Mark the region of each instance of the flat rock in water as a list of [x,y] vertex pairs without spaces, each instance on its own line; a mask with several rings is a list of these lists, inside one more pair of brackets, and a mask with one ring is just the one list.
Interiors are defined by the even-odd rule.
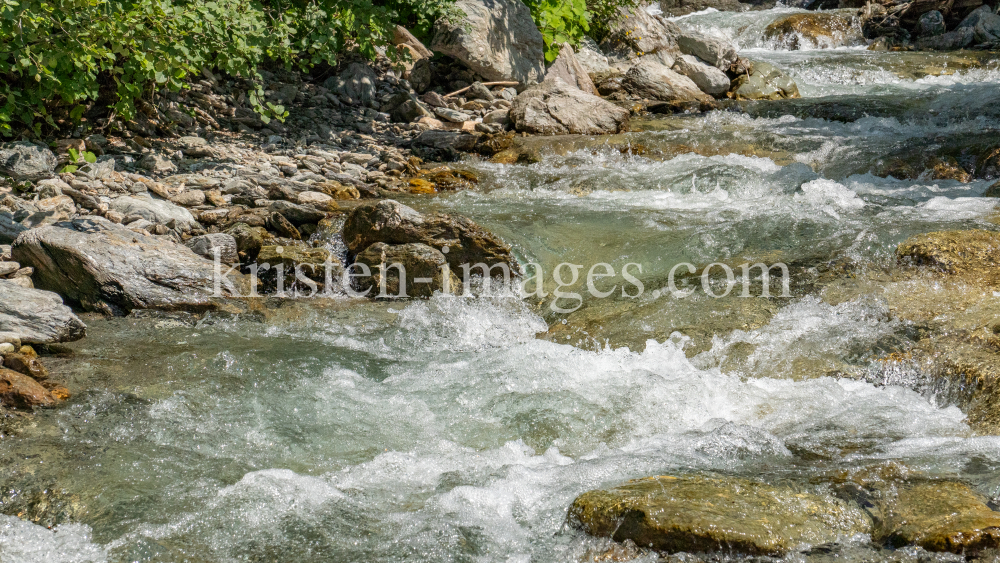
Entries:
[[380,242],[392,245],[421,243],[441,251],[448,246],[447,261],[455,270],[463,264],[471,266],[477,263],[484,263],[488,265],[505,264],[514,272],[519,272],[519,267],[507,244],[467,218],[442,214],[423,214],[394,200],[383,200],[376,203],[359,206],[348,217],[343,228],[343,240],[351,253],[356,256],[373,244]]
[[704,93],[693,80],[653,61],[642,61],[628,70],[622,82],[624,89],[634,96],[651,100],[675,102],[692,101],[707,102],[712,100],[711,96]]
[[463,62],[475,73],[490,81],[516,81],[524,85],[541,81],[544,75],[544,41],[533,20],[530,9],[518,0],[458,0],[454,6],[464,13],[464,17],[452,21],[446,17],[435,22],[435,32],[430,47],[432,51],[449,55]]
[[626,129],[630,115],[629,111],[599,97],[585,92],[564,82],[558,77],[525,90],[513,102],[509,112],[509,117],[518,131],[546,135],[571,134],[584,134],[588,135],[616,133]]
[[959,276],[973,283],[995,286],[1000,284],[1000,233],[977,229],[958,231],[939,231],[912,236],[897,247],[897,257],[901,260],[915,265],[933,268],[951,275]]
[[63,302],[59,295],[48,291],[26,288],[7,280],[0,280],[0,332],[15,334],[22,342],[43,344],[74,341],[83,338],[86,332],[86,326]]
[[631,540],[637,545],[668,552],[700,552],[723,551],[749,555],[781,555],[801,545],[814,545],[836,541],[839,536],[870,533],[872,523],[859,508],[832,496],[814,494],[788,487],[776,486],[735,478],[686,477],[659,476],[636,480],[608,490],[595,490],[580,495],[569,508],[568,522],[592,535],[611,538],[619,542]]
[[755,61],[753,65],[753,73],[748,77],[742,74],[734,80],[733,85],[732,96],[737,99],[757,100],[762,99],[774,100],[800,97],[798,88],[794,81],[780,70],[767,63]]
[[946,552],[973,555],[985,549],[995,549],[1000,547],[1000,513],[993,511],[985,504],[984,499],[963,484],[955,482],[927,482],[901,485],[882,504],[882,521],[876,536],[891,546],[917,545],[929,551]]
[[[30,230],[19,237],[13,246],[12,255],[21,263],[35,268],[34,280],[40,288],[56,291],[85,310],[123,316],[134,309],[200,311],[217,309],[219,304],[212,298],[216,280],[213,263],[197,255],[188,248],[164,238],[140,234],[101,218],[88,218]],[[228,295],[226,279],[219,279],[222,296]],[[240,283],[240,275],[231,275],[229,279]]]

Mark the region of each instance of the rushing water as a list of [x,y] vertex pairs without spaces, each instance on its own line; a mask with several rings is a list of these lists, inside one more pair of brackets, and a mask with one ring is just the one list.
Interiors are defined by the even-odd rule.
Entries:
[[[542,161],[527,166],[466,162],[482,179],[478,189],[408,204],[467,215],[512,243],[519,258],[550,272],[560,263],[641,264],[646,293],[639,297],[586,298],[578,312],[555,314],[546,302],[503,295],[467,299],[443,296],[409,303],[315,302],[286,305],[267,323],[231,318],[91,320],[88,339],[74,345],[74,356],[49,362],[79,392],[67,406],[8,424],[0,448],[4,503],[29,520],[41,501],[48,507],[38,525],[0,515],[1,561],[577,561],[608,545],[564,527],[567,506],[586,490],[652,474],[704,471],[807,483],[832,472],[894,461],[922,473],[963,478],[988,497],[1000,494],[1000,437],[973,436],[959,408],[909,385],[885,386],[829,375],[872,362],[871,349],[906,340],[906,328],[876,299],[861,298],[830,305],[812,293],[811,285],[832,262],[857,270],[892,267],[894,246],[911,234],[945,228],[996,228],[992,200],[978,198],[990,182],[883,178],[872,173],[886,157],[996,134],[999,69],[989,61],[945,75],[957,63],[949,54],[871,53],[855,47],[776,52],[755,38],[781,10],[738,15],[707,13],[678,20],[732,38],[752,57],[771,62],[793,74],[805,99],[648,120],[627,135],[543,151]],[[793,296],[779,299],[654,296],[675,263],[744,262],[751,258],[792,265]],[[880,552],[861,538],[844,538],[841,560],[918,561],[917,551]],[[724,351],[735,342],[753,343],[754,353],[736,369],[726,369]],[[824,560],[821,555],[795,553],[788,560]]]

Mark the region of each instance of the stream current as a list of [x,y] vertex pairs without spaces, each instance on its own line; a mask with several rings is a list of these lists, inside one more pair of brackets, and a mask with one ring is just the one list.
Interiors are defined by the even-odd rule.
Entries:
[[[921,387],[917,374],[899,374],[891,384],[843,376],[822,366],[851,366],[863,371],[880,348],[907,341],[907,330],[878,299],[862,297],[831,305],[810,291],[810,283],[795,279],[835,262],[859,271],[893,267],[895,246],[912,234],[944,229],[997,228],[993,198],[978,198],[992,182],[888,178],[876,173],[887,161],[997,137],[1000,127],[1000,65],[978,53],[871,52],[853,44],[827,49],[779,50],[761,39],[763,27],[788,9],[738,14],[709,12],[679,19],[677,23],[731,38],[752,59],[767,61],[791,74],[802,92],[802,100],[735,105],[703,115],[656,116],[634,123],[632,133],[541,148],[537,164],[461,163],[481,176],[478,189],[404,202],[422,211],[438,210],[466,215],[511,243],[519,259],[551,272],[559,264],[641,264],[646,293],[587,300],[572,314],[557,314],[546,304],[502,294],[472,298],[441,296],[412,302],[308,301],[284,307],[266,324],[247,319],[94,319],[71,360],[52,364],[78,392],[65,407],[41,412],[0,439],[0,468],[7,507],[43,498],[53,516],[35,523],[0,514],[0,561],[15,562],[443,561],[470,562],[586,561],[610,545],[564,526],[567,507],[582,492],[646,475],[700,473],[803,482],[838,471],[893,461],[929,475],[960,478],[991,499],[1000,495],[1000,437],[974,435],[959,407]],[[762,299],[653,296],[675,264],[742,263],[751,259],[792,265],[792,297],[770,300],[762,322],[740,323],[741,315]],[[955,556],[873,548],[864,536],[842,539],[837,561],[951,561]],[[722,350],[736,339],[755,345],[751,359],[727,370]],[[826,561],[823,549],[792,553],[787,561]]]

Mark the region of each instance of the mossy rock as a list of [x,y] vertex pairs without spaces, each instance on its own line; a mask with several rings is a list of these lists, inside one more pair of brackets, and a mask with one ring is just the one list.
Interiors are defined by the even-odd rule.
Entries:
[[904,262],[919,266],[930,267],[951,275],[960,276],[971,284],[995,286],[1000,282],[1000,232],[973,229],[961,231],[939,231],[912,236],[897,247],[897,257]]
[[579,496],[570,508],[568,519],[571,524],[594,536],[608,537],[620,542],[631,540],[639,546],[666,552],[705,552],[720,551],[749,555],[782,555],[803,544],[813,545],[836,541],[839,536],[871,533],[872,523],[868,516],[855,505],[829,495],[822,495],[784,486],[775,486],[743,479],[729,478],[656,476],[632,481],[613,489],[591,491]]
[[991,510],[980,496],[960,482],[927,482],[897,486],[895,495],[888,495],[882,508],[883,518],[876,536],[889,546],[917,545],[929,551],[955,553],[973,555],[987,549],[995,549],[1000,546],[1000,513]]

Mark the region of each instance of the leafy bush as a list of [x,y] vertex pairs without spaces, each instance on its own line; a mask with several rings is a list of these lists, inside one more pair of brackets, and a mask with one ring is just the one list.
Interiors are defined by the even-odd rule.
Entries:
[[[205,67],[259,82],[258,66],[267,61],[305,70],[320,63],[335,63],[337,53],[350,44],[371,58],[377,46],[390,38],[396,22],[413,23],[428,28],[433,18],[447,8],[452,0],[169,0],[0,0],[0,135],[12,135],[25,126],[38,137],[45,131],[77,124],[94,106],[109,105],[117,115],[130,119],[135,113],[136,101],[158,88],[181,89],[187,78]],[[284,108],[265,103],[259,87],[248,96],[252,106],[265,118],[284,115]]]
[[591,36],[596,40],[601,42],[608,33],[610,24],[618,21],[622,19],[622,13],[638,8],[639,4],[639,0],[587,0],[587,9],[591,16],[592,25]]
[[586,0],[529,0],[527,4],[531,10],[533,18],[545,41],[545,58],[547,62],[551,62],[557,57],[560,47],[565,41],[575,46],[583,39],[590,26],[590,14],[587,9]]

